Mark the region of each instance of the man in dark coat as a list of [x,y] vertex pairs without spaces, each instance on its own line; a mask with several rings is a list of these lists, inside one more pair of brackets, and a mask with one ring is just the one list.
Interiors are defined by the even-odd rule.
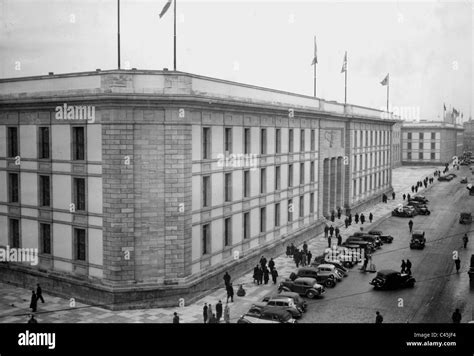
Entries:
[[402,260],[401,268],[401,272],[402,274],[405,273],[406,269],[406,264],[405,260]]
[[277,282],[278,273],[276,269],[274,268],[271,272],[273,283],[276,284]]
[[396,194],[395,192],[392,192],[392,199],[395,200]]
[[325,238],[329,237],[328,236],[329,230],[329,226],[326,224],[324,228]]
[[254,267],[253,273],[254,283],[256,282],[258,286],[259,282],[259,276],[258,278],[259,272],[259,267],[257,264],[255,268]]
[[258,285],[264,284],[263,283],[263,269],[264,268],[260,267],[258,269]]
[[413,194],[415,190],[415,187],[412,185],[411,190]]
[[467,247],[468,239],[467,232],[463,237],[463,243],[465,250]]
[[330,219],[331,219],[331,222],[334,222],[335,220],[335,218],[334,211],[332,211]]
[[349,224],[349,219],[347,218],[345,218],[345,221],[344,221],[346,229],[348,228]]
[[260,264],[262,268],[262,269],[266,266],[267,262],[266,258],[262,255],[260,260]]
[[268,265],[270,269],[271,272],[273,270],[275,266],[275,262],[274,262],[273,258],[271,258],[268,264]]
[[364,224],[365,220],[365,215],[362,213],[361,212],[360,218],[361,224]]
[[173,324],[179,324],[179,317],[176,311],[175,313],[174,311]]
[[301,256],[299,250],[296,250],[295,254],[294,255],[294,261],[296,265],[297,269],[298,268],[301,261]]
[[332,242],[330,241],[332,241],[331,237],[328,237],[328,247],[331,248]]
[[36,312],[37,308],[37,296],[34,290],[32,290],[32,292],[30,304],[30,308],[31,308],[33,312]]
[[402,194],[404,195],[402,197],[404,201],[406,198],[406,194]]
[[381,314],[380,314],[378,310],[376,313],[376,319],[375,323],[378,324],[383,322],[383,318]]
[[337,245],[340,246],[341,246],[342,242],[342,236],[339,234],[337,234]]
[[339,234],[340,232],[340,230],[336,225],[335,231],[334,229],[335,234],[336,238]]
[[350,226],[352,223],[352,216],[351,212],[348,216],[349,224]]
[[413,227],[413,222],[411,219],[408,223],[410,233],[412,233]]
[[223,310],[223,306],[221,300],[219,300],[219,301],[216,305],[216,314],[217,322],[220,322],[220,320],[222,316]]
[[230,283],[231,279],[231,276],[227,273],[229,272],[226,272],[223,278],[225,283],[225,287],[228,287],[226,286]]
[[369,215],[369,221],[371,224],[373,219],[373,215],[371,212]]
[[267,267],[265,266],[264,270],[263,268],[263,273],[264,283],[267,284],[268,284],[269,278],[269,271]]
[[229,298],[231,298],[231,302],[233,302],[234,291],[232,285],[232,283],[229,283],[228,287],[227,285],[227,298],[226,302],[228,302]]
[[340,219],[342,214],[340,207],[339,209],[338,207],[337,214],[338,219]]
[[329,230],[330,237],[332,237],[334,233],[334,228],[331,224],[331,226]]
[[310,265],[312,257],[312,255],[310,251],[308,249],[307,256],[307,261],[308,265]]
[[461,261],[459,257],[455,260],[454,261],[456,269],[457,274],[458,273],[460,269],[461,263]]
[[410,194],[407,194],[407,199],[409,202],[411,197]]
[[37,289],[36,293],[37,299],[41,300],[42,303],[44,303],[44,300],[42,294],[42,290],[39,284],[37,284]]
[[406,273],[410,275],[411,275],[412,272],[411,271],[412,264],[410,260],[408,258],[406,261]]
[[33,314],[30,315],[30,320],[29,318],[28,323],[37,323],[39,322],[35,319]]
[[204,323],[207,323],[208,315],[208,308],[207,303],[205,303],[203,309],[203,315]]
[[308,251],[308,246],[306,242],[306,240],[303,245],[303,251],[306,252]]
[[462,318],[462,316],[459,310],[460,309],[456,309],[454,313],[452,315],[452,319],[453,323],[460,323]]
[[355,223],[358,224],[359,220],[359,215],[357,212],[354,217]]

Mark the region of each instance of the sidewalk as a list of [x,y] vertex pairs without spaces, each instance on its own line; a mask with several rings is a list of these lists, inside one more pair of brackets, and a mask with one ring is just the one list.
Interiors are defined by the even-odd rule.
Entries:
[[[226,297],[226,292],[222,281],[222,288],[210,294],[189,306],[179,307],[177,302],[176,308],[134,309],[136,310],[112,311],[98,307],[90,306],[76,302],[74,308],[70,308],[70,300],[62,298],[49,296],[45,290],[43,293],[46,304],[38,303],[38,310],[35,317],[41,323],[172,323],[173,313],[178,312],[181,323],[203,323],[202,310],[204,303],[211,304],[215,313],[215,306],[220,299],[225,307]],[[366,231],[376,226],[387,217],[398,204],[403,203],[402,195],[408,193],[412,195],[411,186],[425,177],[432,177],[433,173],[438,167],[401,167],[393,170],[392,185],[396,194],[396,199],[392,201],[390,196],[387,204],[381,202],[372,207],[370,211],[364,211],[367,221],[364,225],[353,223],[347,230],[344,225],[344,215],[333,223],[328,223],[339,227],[344,238],[359,230],[362,225]],[[29,307],[31,291],[6,284],[0,283],[0,323],[26,323],[28,316],[31,312]],[[253,284],[252,271],[236,279],[232,275],[232,283],[236,294],[239,284],[243,285],[247,295],[241,298],[234,294],[234,303],[229,303],[231,319],[231,323],[235,323],[241,315],[248,311],[253,303],[259,301],[266,295],[272,292],[276,292],[276,286],[270,281],[268,285],[258,285]],[[293,260],[284,254],[280,256],[266,256],[267,260],[273,257],[279,275],[278,280],[286,279],[296,268]],[[327,240],[322,234],[307,242],[308,248],[312,253],[313,257],[322,254],[327,247]],[[375,217],[372,223],[368,223],[368,217],[371,211]],[[428,185],[427,190],[438,181],[436,180],[432,185]],[[418,193],[425,191],[424,186]],[[333,243],[338,242],[333,238]]]

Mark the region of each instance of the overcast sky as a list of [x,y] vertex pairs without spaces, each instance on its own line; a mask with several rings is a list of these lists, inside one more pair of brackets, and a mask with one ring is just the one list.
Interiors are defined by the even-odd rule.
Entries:
[[[313,35],[317,37],[318,54],[317,77],[317,97],[344,102],[344,76],[341,72],[344,51],[348,51],[348,103],[378,108],[386,108],[386,88],[379,83],[390,72],[390,104],[394,107],[420,112],[421,119],[436,120],[443,117],[443,102],[449,108],[454,106],[467,118],[472,111],[474,73],[473,68],[473,25],[474,1],[464,0],[456,2],[432,1],[411,2],[407,1],[343,1],[338,3],[319,1],[213,1],[177,0],[177,70],[308,95],[313,95]],[[0,78],[85,71],[117,68],[117,0],[80,0],[0,0]],[[173,6],[161,20],[159,14],[167,0],[121,0],[121,48],[122,68],[127,66],[145,69],[173,68]]]

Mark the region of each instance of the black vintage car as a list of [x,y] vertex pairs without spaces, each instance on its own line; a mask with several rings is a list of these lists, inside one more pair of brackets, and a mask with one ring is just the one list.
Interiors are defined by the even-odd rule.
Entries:
[[281,282],[278,288],[279,292],[283,291],[292,292],[298,293],[300,295],[305,296],[309,298],[314,298],[322,295],[325,291],[324,287],[316,282],[316,279],[312,278],[297,278],[293,281],[287,278],[285,281]]
[[370,242],[372,243],[375,248],[380,248],[383,244],[383,243],[379,237],[378,235],[365,233],[361,232],[356,232],[352,235],[348,237],[350,238],[355,237],[355,238],[359,238],[365,241]]
[[405,207],[401,208],[397,208],[393,210],[391,214],[392,216],[401,217],[413,217],[416,215],[416,211],[414,208],[410,209],[408,207]]
[[408,203],[408,206],[412,206],[419,215],[430,215],[430,210],[429,210],[427,205],[418,201],[413,201],[413,200]]
[[402,274],[399,272],[392,270],[382,270],[377,273],[376,277],[369,283],[376,289],[384,290],[385,289],[396,289],[408,287],[413,287],[416,281],[411,275],[406,274]]
[[351,246],[357,246],[357,248],[363,249],[368,251],[370,252],[374,252],[376,248],[373,243],[369,241],[365,241],[365,240],[359,237],[348,237],[344,243],[342,245],[347,247]]
[[329,264],[334,265],[339,272],[344,276],[347,276],[348,270],[346,267],[344,267],[341,261],[332,259],[330,255],[328,256],[324,256],[324,255],[314,259],[311,264],[311,267],[317,267],[322,264]]
[[429,202],[429,201],[425,196],[421,195],[415,195],[411,197],[410,196],[409,202],[414,201],[421,202],[419,203],[425,204]]
[[380,239],[383,243],[392,243],[394,238],[393,236],[389,235],[384,235],[382,231],[378,230],[372,230],[368,232],[368,234],[373,235],[378,235]]
[[410,249],[423,249],[425,246],[426,241],[425,236],[425,232],[423,231],[413,231],[412,236],[412,238],[410,242]]

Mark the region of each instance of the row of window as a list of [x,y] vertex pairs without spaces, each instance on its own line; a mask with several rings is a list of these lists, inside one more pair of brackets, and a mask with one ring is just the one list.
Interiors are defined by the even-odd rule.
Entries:
[[[436,132],[431,132],[429,136],[427,132],[425,138],[425,133],[421,132],[419,132],[418,135],[419,139],[422,140],[426,138],[426,139],[431,138],[429,139],[435,140],[436,138]],[[411,140],[412,138],[412,132],[407,132],[407,139]]]
[[417,157],[421,160],[427,159],[434,160],[436,159],[436,153],[434,152],[430,152],[428,157],[428,153],[422,152],[418,152],[417,154],[413,152],[406,152],[406,156],[408,160],[414,159]]
[[375,189],[384,185],[388,184],[389,180],[389,174],[388,170],[383,170],[385,171],[364,176],[364,177],[353,179],[353,195],[354,197]]
[[[73,126],[71,129],[72,151],[72,160],[85,160],[85,127],[81,126]],[[51,141],[50,126],[38,126],[38,159],[51,159]],[[18,127],[7,127],[7,157],[13,157],[20,156],[19,147],[19,136]]]
[[[211,253],[211,223],[202,225],[202,254],[205,255]],[[224,218],[224,247],[232,246],[233,242],[232,241],[232,217]],[[250,212],[243,212],[243,220],[242,237],[244,241],[250,238]],[[264,234],[267,230],[267,208],[262,206],[259,210],[259,232]],[[281,203],[274,203],[274,212],[273,223],[275,228],[281,227],[280,226]],[[288,199],[287,204],[287,221],[292,223],[293,219],[294,206],[293,199]],[[299,218],[304,218],[304,195],[299,197]],[[310,193],[310,204],[309,209],[311,214],[314,214],[315,198],[314,193]]]
[[[86,230],[81,228],[73,228],[73,234],[74,240],[73,244],[74,248],[74,259],[80,261],[86,261]],[[52,251],[51,247],[52,243],[51,224],[47,223],[43,223],[39,222],[39,252],[43,254],[51,255]],[[11,248],[21,248],[20,237],[20,219],[9,218],[9,244]]]
[[[426,147],[426,143],[420,142],[418,144],[418,148],[421,149],[429,149]],[[436,142],[431,142],[430,145],[430,149],[434,150],[435,148],[436,150]],[[412,142],[407,142],[407,149],[413,149]]]
[[[86,211],[86,179],[82,178],[72,177],[73,195],[73,200],[75,211]],[[46,207],[51,207],[51,176],[47,175],[38,175],[39,182],[38,186],[39,196],[39,206]],[[19,184],[19,173],[8,173],[8,203],[20,203]]]
[[353,167],[354,171],[357,171],[370,168],[379,167],[388,164],[389,158],[389,151],[383,151],[381,152],[369,153],[357,155],[354,155],[354,163]]
[[[211,127],[202,127],[202,159],[211,159]],[[224,127],[224,151],[229,153],[233,152],[233,128],[229,127]],[[251,137],[251,128],[244,128],[243,135],[243,142],[244,154],[251,154],[251,144],[253,137]],[[260,154],[269,154],[267,144],[267,128],[261,128],[259,139]],[[275,132],[275,152],[271,153],[282,153],[282,148],[281,129],[276,127]],[[288,134],[288,153],[295,152],[294,133],[294,129],[289,129]],[[299,152],[305,152],[306,150],[305,133],[306,129],[301,129],[300,133]],[[310,151],[316,151],[315,143],[316,141],[315,134],[315,129],[310,129]]]
[[[378,145],[385,145],[389,144],[390,137],[391,131],[385,131],[375,130],[377,131],[369,130],[354,130],[354,147],[366,147]],[[365,145],[364,142],[364,136],[365,138]]]
[[[211,205],[211,176],[202,176],[202,207],[208,207]],[[224,202],[231,202],[233,198],[232,196],[233,180],[233,172],[225,173],[224,178]],[[250,186],[251,182],[250,175],[250,170],[245,170],[243,173],[243,197],[245,198],[250,197]],[[267,168],[260,168],[260,194],[264,194],[267,193]],[[274,167],[274,190],[277,191],[281,190],[281,166],[279,165]],[[294,175],[293,164],[288,164],[288,188],[293,187],[294,183]],[[300,165],[299,184],[304,186],[305,182],[305,163],[303,162],[298,165]],[[315,182],[315,161],[310,161],[310,182]]]

